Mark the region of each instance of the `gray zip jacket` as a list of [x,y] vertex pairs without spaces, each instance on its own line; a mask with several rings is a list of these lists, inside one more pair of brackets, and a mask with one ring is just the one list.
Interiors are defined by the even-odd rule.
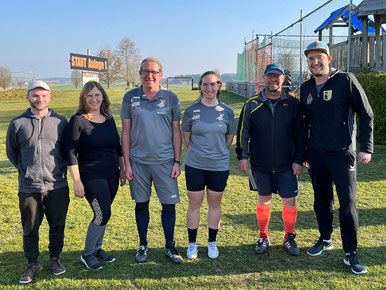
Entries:
[[61,188],[67,186],[67,165],[63,156],[65,126],[66,128],[67,122],[65,117],[57,114],[51,109],[43,118],[39,119],[28,108],[24,113],[12,120],[8,128],[6,140],[6,152],[10,161],[18,170],[19,192],[32,193],[44,192],[55,189]]

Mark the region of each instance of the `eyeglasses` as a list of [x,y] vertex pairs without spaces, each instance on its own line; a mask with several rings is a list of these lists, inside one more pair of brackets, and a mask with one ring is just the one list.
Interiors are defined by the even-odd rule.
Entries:
[[315,60],[319,61],[323,59],[324,55],[318,55],[314,57],[307,57],[307,61],[310,62],[314,62]]
[[146,75],[152,74],[153,75],[157,75],[161,72],[157,71],[153,71],[145,70],[141,70],[141,74]]

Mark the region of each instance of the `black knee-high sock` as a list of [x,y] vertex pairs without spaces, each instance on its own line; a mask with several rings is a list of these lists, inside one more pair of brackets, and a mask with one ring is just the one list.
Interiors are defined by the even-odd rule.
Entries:
[[150,217],[148,208],[147,210],[143,211],[135,211],[136,222],[137,224],[137,228],[140,240],[140,245],[147,246],[147,234]]
[[163,207],[161,215],[161,219],[165,237],[166,247],[168,247],[170,243],[174,240],[174,232],[176,216],[175,211],[175,205],[172,205],[162,204]]

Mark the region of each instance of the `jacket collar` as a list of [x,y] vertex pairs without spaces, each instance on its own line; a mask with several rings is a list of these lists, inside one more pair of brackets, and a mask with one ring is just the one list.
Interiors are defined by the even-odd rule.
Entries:
[[[267,98],[265,93],[265,89],[264,89],[259,93],[260,101],[265,102],[269,99]],[[282,100],[286,100],[288,97],[282,89],[282,91],[280,97],[281,102]]]

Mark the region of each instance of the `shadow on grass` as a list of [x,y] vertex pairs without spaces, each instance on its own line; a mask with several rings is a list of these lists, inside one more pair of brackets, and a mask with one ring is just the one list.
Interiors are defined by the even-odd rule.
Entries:
[[[117,259],[113,264],[104,264],[104,268],[97,272],[88,270],[80,261],[80,252],[64,252],[61,256],[61,260],[68,270],[65,274],[57,279],[65,278],[74,280],[79,279],[102,279],[125,280],[148,279],[157,279],[187,277],[235,275],[266,272],[307,271],[315,271],[323,273],[330,272],[339,275],[343,273],[351,273],[350,268],[343,263],[343,253],[341,249],[329,251],[318,257],[310,257],[305,252],[308,248],[300,248],[302,254],[296,258],[287,254],[281,245],[271,246],[268,253],[261,255],[256,255],[252,245],[242,245],[238,246],[219,247],[220,256],[216,259],[208,259],[206,247],[199,247],[199,258],[195,260],[187,260],[184,254],[185,261],[179,265],[172,264],[165,255],[163,248],[150,248],[148,262],[139,264],[135,262],[135,249],[116,251],[110,251]],[[22,252],[5,252],[0,255],[1,264],[0,279],[0,285],[15,286],[26,265]],[[367,267],[383,265],[386,247],[368,247],[359,249],[361,260]],[[42,252],[39,260],[44,269],[36,277],[36,281],[55,279],[48,266],[48,252]],[[185,253],[186,248],[179,248],[180,252]]]
[[[359,221],[359,226],[375,226],[384,225],[384,221],[386,214],[386,208],[372,208],[370,209],[358,209]],[[237,214],[233,215],[229,214],[223,214],[222,219],[222,224],[229,223],[236,225],[243,225],[255,230],[257,229],[257,223],[255,214]],[[316,217],[314,211],[299,211],[297,218],[296,229],[314,229],[317,225]],[[275,230],[279,231],[284,229],[284,225],[282,221],[282,211],[273,211],[271,214],[271,218],[269,228],[271,230]],[[334,210],[334,228],[339,227],[339,215],[338,210]]]

